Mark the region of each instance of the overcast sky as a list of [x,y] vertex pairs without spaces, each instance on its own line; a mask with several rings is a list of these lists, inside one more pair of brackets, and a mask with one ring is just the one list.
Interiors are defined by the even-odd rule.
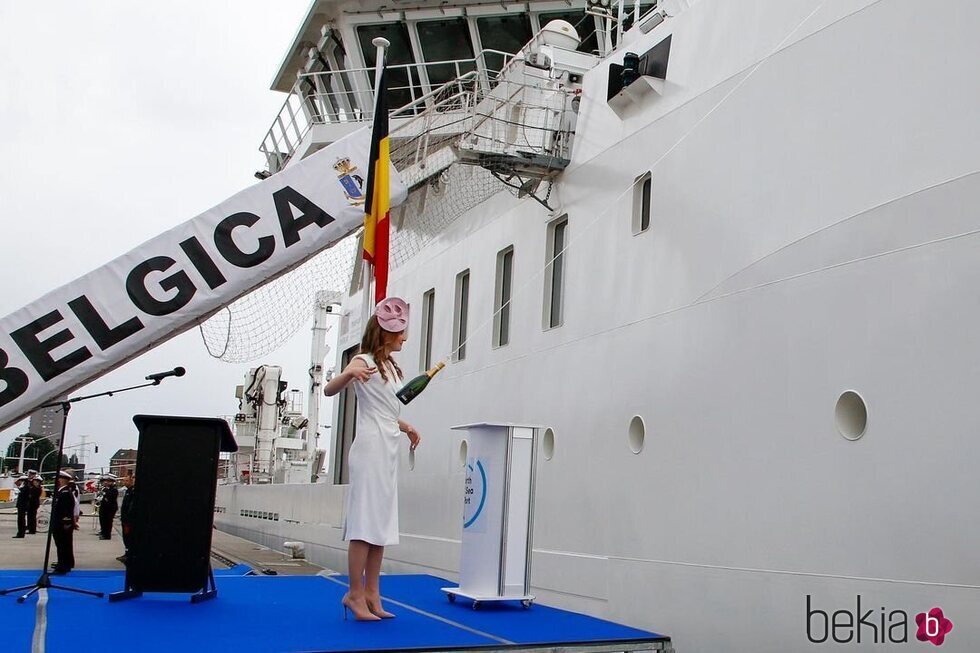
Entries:
[[[264,166],[257,147],[285,98],[268,87],[309,5],[309,0],[168,1],[164,3],[100,0],[96,2],[3,2],[0,7],[0,159],[4,168],[0,176],[0,317],[9,314],[52,290],[100,266],[162,232],[189,219],[255,182],[253,173]],[[139,383],[145,375],[183,365],[188,371],[183,378],[166,380],[161,386],[79,403],[71,409],[66,446],[77,444],[83,434],[99,444],[99,454],[89,454],[89,467],[104,465],[115,450],[137,446],[132,414],[149,413],[208,416],[232,414],[238,409],[233,392],[249,365],[233,365],[210,359],[195,328],[75,393],[89,394]],[[257,362],[283,365],[290,387],[301,387],[309,357],[309,333],[305,328],[286,348]],[[28,429],[26,421],[0,432],[1,447]]]

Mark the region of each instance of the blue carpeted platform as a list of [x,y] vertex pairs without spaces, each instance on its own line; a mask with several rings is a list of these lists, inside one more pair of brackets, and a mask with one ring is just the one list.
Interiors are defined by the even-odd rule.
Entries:
[[[427,575],[384,576],[381,583],[388,609],[398,615],[396,619],[367,623],[344,620],[340,600],[346,590],[343,577],[293,576],[246,576],[247,566],[215,572],[219,595],[215,600],[191,605],[188,595],[148,594],[133,600],[110,604],[107,600],[50,590],[48,608],[47,650],[70,650],[78,646],[81,627],[90,638],[123,643],[131,650],[145,652],[184,650],[289,652],[306,651],[389,651],[459,649],[466,648],[504,650],[521,646],[668,641],[660,635],[537,604],[526,610],[515,604],[485,604],[475,611],[465,599],[450,604],[440,588],[454,583]],[[7,650],[30,650],[37,599],[18,605],[15,595],[0,596],[0,626],[5,634],[4,643]],[[122,589],[123,575],[117,571],[78,571],[53,581],[77,588],[112,592]],[[5,571],[0,572],[0,587],[31,584],[38,572]]]

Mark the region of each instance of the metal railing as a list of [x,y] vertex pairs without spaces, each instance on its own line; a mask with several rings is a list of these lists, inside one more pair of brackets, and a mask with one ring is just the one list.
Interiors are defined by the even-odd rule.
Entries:
[[391,129],[390,134],[393,140],[390,154],[392,163],[396,169],[403,172],[403,181],[411,187],[428,174],[419,168],[413,175],[409,170],[420,166],[424,168],[429,155],[455,141],[458,136],[468,128],[471,122],[472,110],[482,95],[481,90],[488,85],[487,80],[474,70],[461,76],[424,96],[415,102],[391,113],[392,118],[412,118]]
[[[363,123],[372,120],[374,111],[373,68],[356,68],[343,70],[306,73],[299,76],[259,147],[266,159],[269,173],[283,169],[314,125],[321,124]],[[474,76],[485,91],[491,87],[498,73],[510,63],[515,54],[494,50],[482,50],[477,57],[468,59],[392,65],[388,65],[388,101],[392,117],[404,118],[419,115],[435,106],[449,111],[448,96],[465,94]]]

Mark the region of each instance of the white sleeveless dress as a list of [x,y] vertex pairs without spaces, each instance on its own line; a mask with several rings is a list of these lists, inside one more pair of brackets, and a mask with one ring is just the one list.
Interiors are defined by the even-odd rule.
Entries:
[[[397,493],[397,457],[402,434],[398,427],[401,404],[395,394],[404,384],[392,365],[386,365],[387,384],[378,370],[366,383],[353,381],[357,401],[355,438],[349,450],[349,484],[343,533],[343,540],[362,540],[378,546],[396,545],[399,540]],[[375,361],[370,354],[358,354],[371,367],[376,367]]]

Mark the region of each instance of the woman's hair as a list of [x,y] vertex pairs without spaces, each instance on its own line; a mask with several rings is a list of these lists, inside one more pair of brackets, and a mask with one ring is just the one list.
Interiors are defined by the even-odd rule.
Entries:
[[403,376],[402,371],[395,361],[387,354],[386,340],[394,337],[398,334],[385,331],[380,327],[377,317],[372,315],[368,321],[362,340],[359,353],[364,354],[370,354],[376,362],[379,373],[386,384],[389,380],[383,363],[388,362],[395,368],[399,376]]

